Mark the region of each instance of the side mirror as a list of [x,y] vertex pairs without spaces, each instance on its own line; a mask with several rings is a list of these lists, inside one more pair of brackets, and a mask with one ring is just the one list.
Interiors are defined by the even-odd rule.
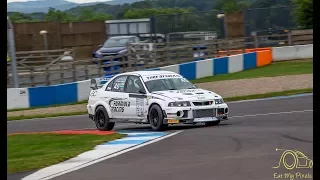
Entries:
[[90,86],[91,89],[94,90],[98,89],[97,81],[95,79],[91,79]]
[[98,48],[100,48],[104,45],[99,44],[101,45],[98,45]]
[[194,84],[194,87],[199,88],[198,86]]

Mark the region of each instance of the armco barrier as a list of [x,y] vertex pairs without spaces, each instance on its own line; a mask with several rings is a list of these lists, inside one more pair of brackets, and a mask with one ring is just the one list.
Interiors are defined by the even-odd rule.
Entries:
[[313,44],[309,44],[305,45],[288,46],[280,47],[276,47],[272,48],[272,51],[273,61],[281,61],[297,59],[309,59],[313,58]]
[[[196,61],[180,64],[172,65],[164,67],[149,69],[150,70],[163,70],[172,71],[180,74],[190,80],[210,76],[238,72],[266,65],[272,63],[272,54],[271,50],[263,50],[265,51],[252,52],[230,56]],[[33,107],[46,106],[78,102],[87,100],[90,90],[90,80],[71,83],[44,87],[20,88],[14,88],[8,89],[8,97],[7,101],[8,109],[24,108]],[[20,92],[24,90],[24,94]]]

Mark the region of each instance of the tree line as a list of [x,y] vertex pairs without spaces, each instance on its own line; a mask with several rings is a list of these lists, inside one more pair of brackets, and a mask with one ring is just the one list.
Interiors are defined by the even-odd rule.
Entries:
[[294,15],[296,23],[303,28],[313,28],[313,0],[196,0],[198,1],[190,0],[145,0],[143,1],[137,2],[130,4],[117,5],[99,4],[83,7],[77,7],[64,11],[57,10],[53,8],[50,8],[47,13],[36,13],[26,14],[18,12],[8,12],[7,14],[14,23],[28,22],[51,21],[69,22],[82,21],[107,20],[116,19],[127,19],[148,18],[154,15],[167,14],[167,15],[171,14],[188,13],[214,10],[224,12],[238,11],[253,8],[266,8],[283,6],[287,6],[289,5],[294,7],[294,11],[291,13]]

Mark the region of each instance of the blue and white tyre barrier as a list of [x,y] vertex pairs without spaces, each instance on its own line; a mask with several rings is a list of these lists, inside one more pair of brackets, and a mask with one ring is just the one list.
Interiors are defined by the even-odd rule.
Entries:
[[[17,90],[13,88],[7,89],[8,96],[7,99],[7,105],[8,109],[26,108],[35,107],[47,106],[71,103],[80,102],[88,99],[90,91],[90,80],[86,80],[84,81],[50,86],[40,87],[24,88],[23,92],[21,95],[22,89]],[[185,77],[190,80],[214,75],[225,74],[242,71],[258,67],[257,66],[257,55],[256,51],[251,53],[241,54],[227,57],[215,58],[208,59],[179,64],[164,67],[149,69],[152,70],[163,70],[175,72]],[[107,76],[111,77],[114,75],[109,75]]]

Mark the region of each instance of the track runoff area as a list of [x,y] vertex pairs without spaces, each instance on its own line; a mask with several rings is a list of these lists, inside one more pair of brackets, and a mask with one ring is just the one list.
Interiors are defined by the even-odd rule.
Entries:
[[[224,122],[217,126],[210,127],[186,125],[170,126],[166,132],[154,132],[147,126],[142,125],[120,124],[115,127],[115,131],[127,135],[126,137],[99,145],[92,150],[79,155],[72,159],[31,173],[26,173],[17,178],[16,174],[8,175],[8,179],[22,179],[26,180],[45,179],[70,180],[89,179],[101,180],[110,179],[150,179],[161,180],[165,178],[176,179],[196,178],[205,179],[306,179],[312,179],[313,155],[313,94],[298,95],[261,99],[229,102],[230,114],[229,120]],[[22,125],[27,132],[29,127],[36,127],[31,131],[58,130],[65,129],[65,124],[74,125],[80,129],[93,129],[91,122],[85,116],[77,116],[75,121],[70,121],[71,117],[48,119],[39,124],[37,119],[18,122],[8,122],[8,133],[22,130]],[[47,130],[43,127],[52,127]]]

